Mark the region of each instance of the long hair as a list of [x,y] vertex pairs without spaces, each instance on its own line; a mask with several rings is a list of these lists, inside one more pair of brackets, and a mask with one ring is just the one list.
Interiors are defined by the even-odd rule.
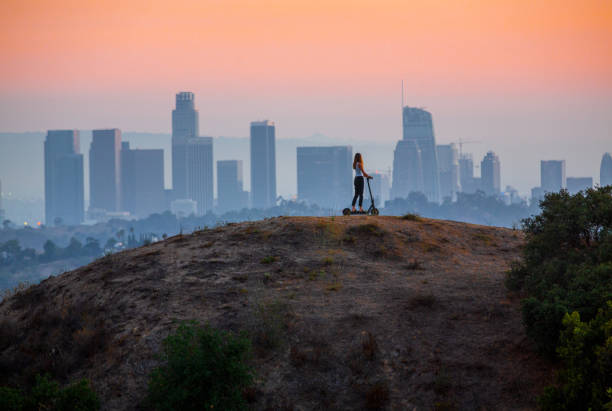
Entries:
[[361,163],[363,169],[363,161],[362,157],[360,153],[356,153],[354,157],[353,165],[353,169],[356,169],[357,163]]

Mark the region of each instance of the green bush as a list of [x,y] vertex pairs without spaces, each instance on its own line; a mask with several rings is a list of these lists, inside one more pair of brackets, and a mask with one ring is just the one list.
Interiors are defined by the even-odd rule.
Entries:
[[61,389],[58,382],[50,379],[48,375],[36,377],[36,384],[32,389],[26,392],[21,390],[7,387],[0,387],[0,409],[8,411],[34,411],[43,410],[66,411],[83,411],[98,410],[100,406],[99,400],[86,380],[82,380]]
[[558,372],[556,385],[547,387],[539,402],[544,411],[588,409],[596,410],[612,409],[612,399],[610,395],[612,391],[612,301],[609,301],[605,310],[600,310],[596,317],[587,323],[581,321],[579,313],[565,314],[563,321],[564,329],[561,334],[559,346],[556,350],[566,366]]
[[540,204],[542,214],[523,220],[523,227],[527,242],[524,248],[522,261],[513,265],[506,278],[506,284],[510,289],[524,293],[527,297],[522,302],[523,321],[527,332],[543,353],[562,362],[555,385],[546,388],[540,399],[540,405],[544,410],[605,409],[612,410],[612,307],[610,302],[612,298],[612,186],[590,189],[572,196],[566,191],[548,194]]
[[214,329],[207,325],[203,327],[194,322],[181,324],[175,333],[167,337],[163,342],[161,357],[163,365],[155,369],[150,375],[148,401],[151,407],[158,410],[195,410],[210,409],[239,410],[247,408],[242,391],[253,383],[252,369],[246,362],[250,355],[250,342],[244,335],[236,336],[230,333]]
[[592,319],[608,300],[612,300],[612,186],[591,190],[571,196],[567,191],[548,194],[540,204],[542,210],[541,214],[523,221],[523,229],[526,234],[527,243],[524,248],[522,262],[513,265],[506,279],[506,284],[510,289],[525,292],[530,296],[523,303],[523,318],[528,334],[545,354],[554,356],[565,313],[577,311],[586,322]]

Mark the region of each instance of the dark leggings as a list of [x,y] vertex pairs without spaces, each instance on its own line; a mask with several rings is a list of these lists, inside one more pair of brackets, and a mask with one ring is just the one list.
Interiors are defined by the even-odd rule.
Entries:
[[362,207],[363,201],[364,181],[364,177],[360,176],[356,176],[354,179],[355,194],[352,202],[352,206],[354,207],[358,197],[359,199],[359,207]]

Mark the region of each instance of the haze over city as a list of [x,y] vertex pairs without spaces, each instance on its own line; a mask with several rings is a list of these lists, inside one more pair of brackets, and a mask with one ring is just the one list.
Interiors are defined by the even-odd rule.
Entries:
[[[277,124],[277,138],[306,138],[317,133],[355,145],[367,141],[392,144],[401,137],[400,84],[404,79],[406,104],[425,108],[433,114],[437,144],[444,144],[462,139],[481,141],[465,148],[480,160],[489,149],[498,153],[502,163],[502,186],[512,185],[525,195],[539,182],[539,161],[543,159],[566,159],[568,175],[597,176],[601,154],[610,150],[612,122],[612,49],[611,2],[594,0],[585,2],[557,1],[274,2],[205,1],[151,2],[19,2],[10,0],[2,5],[0,46],[4,56],[0,71],[0,132],[43,131],[49,129],[89,129],[116,127],[126,132],[170,133],[170,112],[176,92],[189,89],[197,96],[201,135],[247,137],[249,121],[270,118]],[[42,186],[29,190],[0,166],[5,191],[34,198]],[[296,186],[282,187],[283,195],[296,195]],[[8,151],[2,146],[3,161]],[[393,164],[375,165],[383,169]]]

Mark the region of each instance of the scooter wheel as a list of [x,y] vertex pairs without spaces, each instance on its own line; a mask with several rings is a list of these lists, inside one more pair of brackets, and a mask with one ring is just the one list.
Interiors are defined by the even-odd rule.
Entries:
[[379,210],[377,208],[373,208],[372,213],[373,216],[378,216],[379,214]]
[[351,211],[349,208],[344,208],[342,212],[344,216],[350,215]]

